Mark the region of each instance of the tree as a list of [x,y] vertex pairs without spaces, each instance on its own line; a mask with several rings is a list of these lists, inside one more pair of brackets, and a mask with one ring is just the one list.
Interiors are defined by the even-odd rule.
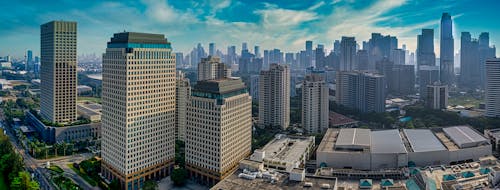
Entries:
[[171,175],[171,179],[174,183],[174,185],[178,186],[182,186],[186,183],[188,175],[188,174],[185,168],[178,168],[174,169]]
[[11,189],[15,190],[19,189],[20,190],[38,190],[40,189],[39,184],[35,181],[31,180],[30,174],[27,172],[19,172],[17,177],[16,177],[12,180],[11,185],[10,184]]
[[119,190],[121,189],[120,184],[118,180],[114,179],[115,180],[112,180],[108,187],[110,190]]
[[153,180],[149,180],[145,182],[143,186],[143,190],[154,190],[158,189],[158,185],[156,181]]

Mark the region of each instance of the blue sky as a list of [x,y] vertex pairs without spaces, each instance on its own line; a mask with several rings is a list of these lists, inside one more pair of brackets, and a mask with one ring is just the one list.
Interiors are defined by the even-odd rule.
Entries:
[[460,32],[469,30],[475,38],[483,31],[490,32],[491,44],[500,44],[500,19],[498,19],[499,0],[381,0],[377,1],[363,0],[267,0],[260,1],[250,0],[140,0],[136,1],[58,0],[43,1],[39,0],[1,0],[0,19],[0,56],[6,55],[21,56],[26,49],[34,49],[34,54],[39,55],[39,25],[52,20],[69,20],[78,22],[78,53],[95,53],[99,55],[104,52],[106,44],[113,33],[124,31],[163,33],[170,40],[175,51],[187,52],[200,41],[206,48],[209,42],[216,42],[218,48],[225,51],[228,45],[235,45],[241,49],[241,42],[248,42],[249,46],[259,45],[262,49],[279,48],[285,51],[297,51],[304,48],[304,40],[314,40],[314,47],[318,43],[324,44],[327,49],[331,49],[333,41],[343,36],[355,36],[358,42],[368,39],[372,32],[395,35],[399,38],[399,45],[406,44],[412,52],[416,46],[416,36],[422,28],[435,28],[435,49],[439,53],[439,22],[442,12],[450,12],[454,20],[455,48],[458,52]]

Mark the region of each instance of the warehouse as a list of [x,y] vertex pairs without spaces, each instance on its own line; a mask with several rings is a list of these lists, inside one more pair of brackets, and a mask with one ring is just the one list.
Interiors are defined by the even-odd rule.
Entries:
[[363,170],[374,170],[399,168],[409,166],[446,165],[452,163],[475,161],[482,157],[491,155],[491,146],[487,139],[479,133],[468,126],[456,126],[454,127],[427,129],[408,129],[376,130],[372,131],[369,129],[328,129],[323,139],[316,152],[318,166],[323,167],[341,168]]

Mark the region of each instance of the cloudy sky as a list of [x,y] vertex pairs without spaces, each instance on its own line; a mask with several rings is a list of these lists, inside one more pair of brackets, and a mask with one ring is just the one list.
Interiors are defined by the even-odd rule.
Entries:
[[422,28],[435,28],[436,53],[439,53],[439,20],[443,12],[450,12],[454,21],[455,48],[458,52],[460,32],[469,30],[475,38],[483,31],[490,32],[491,44],[500,44],[500,21],[498,14],[500,1],[496,0],[363,0],[228,0],[131,0],[111,1],[89,0],[1,0],[0,5],[0,56],[6,55],[21,56],[26,49],[32,49],[37,56],[39,52],[39,25],[52,20],[69,20],[78,22],[78,54],[95,53],[99,55],[103,53],[107,42],[113,33],[125,31],[160,33],[165,34],[175,51],[187,52],[199,42],[207,47],[209,42],[215,42],[218,48],[225,51],[228,45],[237,45],[238,52],[242,42],[248,42],[249,46],[259,45],[263,49],[278,48],[284,51],[296,51],[304,49],[305,40],[313,40],[315,44],[324,44],[327,49],[331,49],[333,41],[343,36],[355,36],[358,43],[368,39],[372,32],[394,35],[399,38],[399,46],[405,43],[412,52],[416,46],[416,36]]

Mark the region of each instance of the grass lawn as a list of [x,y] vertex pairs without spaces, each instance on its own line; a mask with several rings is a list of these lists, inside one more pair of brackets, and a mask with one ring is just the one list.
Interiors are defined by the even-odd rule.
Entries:
[[68,164],[67,166],[77,173],[80,176],[91,185],[94,186],[98,185],[97,184],[97,182],[91,178],[91,177],[77,169],[73,167],[73,164]]
[[4,181],[4,177],[2,173],[0,173],[0,189],[9,189],[8,186],[8,184]]
[[97,103],[101,103],[101,98],[93,97],[88,97],[78,96],[77,99],[77,101],[87,101]]
[[54,165],[50,166],[49,170],[51,170],[57,173],[63,173],[64,171],[58,166],[57,166]]
[[455,97],[450,97],[448,100],[449,105],[459,105],[467,107],[474,106],[472,107],[478,108],[480,103],[484,101],[485,100],[478,99],[474,97],[470,96],[457,96]]

